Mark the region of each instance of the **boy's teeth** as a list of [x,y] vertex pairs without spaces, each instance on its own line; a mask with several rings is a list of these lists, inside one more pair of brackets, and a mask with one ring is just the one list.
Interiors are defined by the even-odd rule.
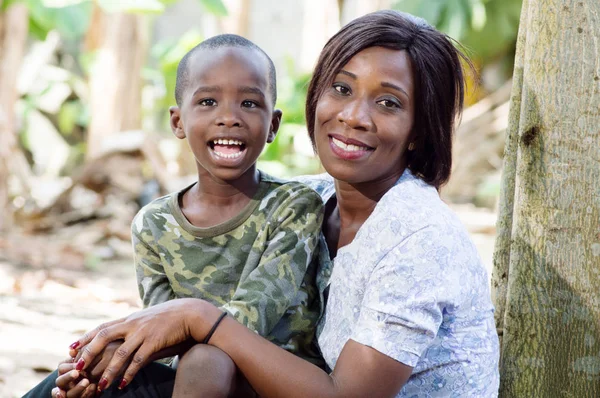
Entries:
[[240,141],[236,140],[220,139],[218,139],[213,141],[214,144],[223,145],[236,145],[240,146],[244,144]]
[[227,154],[216,151],[214,153],[218,156],[224,158],[232,159],[237,158],[241,156],[243,152],[240,152]]
[[358,151],[362,150],[365,151],[369,149],[368,147],[353,145],[355,144],[346,144],[343,142],[333,137],[332,136],[332,141],[336,146],[349,152]]

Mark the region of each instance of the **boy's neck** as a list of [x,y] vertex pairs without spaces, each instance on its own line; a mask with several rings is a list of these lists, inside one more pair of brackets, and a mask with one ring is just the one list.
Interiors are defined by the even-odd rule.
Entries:
[[235,180],[225,181],[217,179],[202,169],[198,169],[198,183],[193,187],[196,195],[200,201],[217,201],[216,205],[226,205],[235,200],[241,196],[247,197],[251,199],[257,191],[260,184],[260,172],[254,166],[249,169],[241,176]]
[[252,167],[238,179],[231,181],[218,180],[203,170],[199,170],[198,177],[198,183],[185,192],[181,201],[181,209],[189,222],[198,227],[211,227],[226,222],[241,213],[257,192],[260,185],[260,174],[256,167]]

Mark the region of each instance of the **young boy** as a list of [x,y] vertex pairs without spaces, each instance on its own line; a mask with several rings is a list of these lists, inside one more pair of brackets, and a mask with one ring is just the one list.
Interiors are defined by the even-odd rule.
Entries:
[[[319,365],[322,360],[313,343],[314,329],[320,313],[320,304],[315,283],[317,257],[316,252],[322,220],[322,204],[318,194],[298,182],[282,182],[256,170],[256,162],[266,143],[274,141],[283,113],[273,107],[276,101],[275,68],[270,58],[255,44],[237,35],[220,35],[204,41],[184,56],[179,65],[175,93],[177,106],[170,109],[172,131],[178,139],[186,139],[196,161],[199,179],[187,188],[158,199],[141,209],[131,224],[138,286],[145,307],[176,298],[191,297],[205,299],[218,305],[241,323],[289,351]],[[75,386],[76,382],[66,373],[57,380],[57,385]]]

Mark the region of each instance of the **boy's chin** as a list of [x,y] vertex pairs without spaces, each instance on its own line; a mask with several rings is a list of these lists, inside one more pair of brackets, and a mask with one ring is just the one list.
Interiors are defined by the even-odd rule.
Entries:
[[236,183],[246,181],[251,182],[255,181],[255,176],[256,166],[254,165],[248,168],[222,168],[207,170],[214,179],[222,181],[226,183]]

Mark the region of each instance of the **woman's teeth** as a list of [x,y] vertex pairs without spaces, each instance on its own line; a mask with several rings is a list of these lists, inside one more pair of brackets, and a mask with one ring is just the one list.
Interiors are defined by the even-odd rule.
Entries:
[[332,140],[335,145],[340,148],[344,150],[349,152],[360,151],[364,151],[369,150],[369,148],[364,146],[358,146],[353,144],[349,144],[349,145],[333,137],[332,136]]

